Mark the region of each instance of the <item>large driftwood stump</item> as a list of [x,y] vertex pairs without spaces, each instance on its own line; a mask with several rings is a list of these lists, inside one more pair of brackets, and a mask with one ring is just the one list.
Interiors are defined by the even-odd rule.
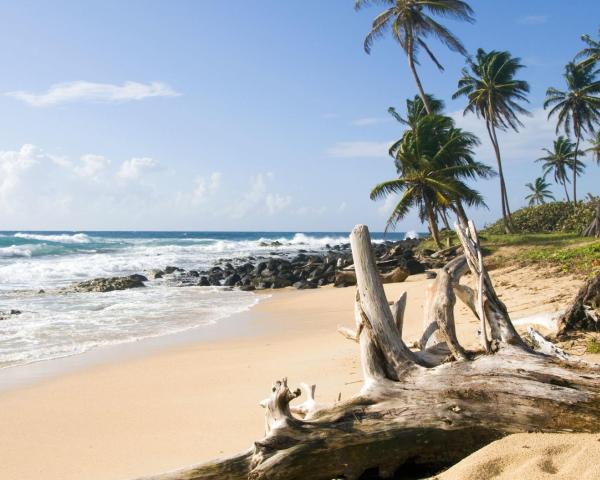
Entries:
[[577,331],[600,331],[600,271],[596,276],[588,280],[584,286],[579,291],[576,297],[569,308],[559,319],[559,328],[558,337],[566,337],[570,332]]
[[[508,433],[535,431],[548,432],[600,432],[600,369],[582,362],[573,362],[531,350],[516,331],[483,266],[477,233],[471,223],[467,228],[456,227],[465,253],[440,271],[430,291],[421,349],[413,352],[401,339],[406,294],[389,307],[371,250],[368,229],[360,224],[352,231],[351,240],[357,279],[357,297],[355,305],[356,330],[342,329],[342,333],[359,344],[365,383],[360,394],[348,400],[331,405],[319,405],[314,400],[315,386],[302,385],[308,398],[300,405],[290,409],[290,401],[300,395],[300,391],[290,391],[286,379],[276,382],[269,398],[262,402],[266,410],[266,435],[245,453],[176,472],[155,476],[150,480],[239,480],[243,479],[302,480],[358,479],[366,472],[388,478],[408,467],[431,471],[454,463],[486,444]],[[456,296],[468,305],[481,322],[481,352],[468,352],[459,343],[456,336],[453,312]],[[459,284],[459,279],[469,269],[476,280],[477,290]]]

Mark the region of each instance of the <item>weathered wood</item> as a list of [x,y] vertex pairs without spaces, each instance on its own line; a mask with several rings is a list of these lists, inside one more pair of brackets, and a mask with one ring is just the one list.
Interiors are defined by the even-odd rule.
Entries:
[[[318,405],[314,399],[315,385],[302,385],[308,400],[292,409],[288,403],[300,394],[289,390],[286,379],[276,382],[270,397],[261,403],[267,408],[266,435],[251,449],[236,456],[145,480],[327,480],[340,478],[355,480],[368,470],[384,478],[390,477],[407,463],[429,472],[450,465],[493,440],[510,433],[529,431],[558,432],[600,432],[600,367],[572,361],[540,336],[533,334],[536,343],[552,355],[539,354],[527,347],[514,328],[504,306],[498,298],[478,254],[480,247],[473,225],[468,233],[467,228],[458,231],[467,257],[452,261],[440,272],[432,290],[432,309],[442,341],[419,352],[409,351],[401,337],[404,295],[390,309],[371,254],[368,230],[363,226],[356,227],[351,238],[358,283],[355,311],[356,330],[347,336],[359,341],[364,380],[362,394],[331,405]],[[484,327],[489,327],[495,347],[488,352],[465,352],[455,337],[452,310],[458,290],[473,310],[480,312]],[[468,267],[478,281],[478,292],[458,287],[458,280]],[[455,360],[442,363],[441,359],[451,351]]]
[[[392,271],[385,273],[380,273],[381,283],[385,284],[390,283],[397,283],[405,281],[411,273],[403,267],[395,267]],[[347,286],[356,285],[357,281],[355,270],[343,270],[341,271],[337,271],[335,277],[334,286],[343,285]]]
[[559,318],[558,325],[558,336],[563,337],[572,331],[600,331],[600,320],[599,316],[600,310],[600,271],[596,276],[587,281],[585,285],[581,288],[570,306],[564,314]]

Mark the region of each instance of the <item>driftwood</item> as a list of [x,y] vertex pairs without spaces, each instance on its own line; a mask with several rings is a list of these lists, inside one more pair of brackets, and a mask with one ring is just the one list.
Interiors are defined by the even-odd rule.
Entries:
[[[409,271],[402,267],[395,267],[392,271],[385,273],[380,273],[381,282],[384,284],[389,283],[394,283],[403,282],[410,275]],[[343,285],[347,286],[356,285],[357,281],[357,276],[355,270],[344,270],[336,272],[334,285],[338,286],[339,285]]]
[[[484,445],[509,433],[534,431],[551,432],[600,432],[600,370],[594,366],[567,361],[556,356],[534,352],[517,333],[483,266],[475,227],[471,224],[466,228],[456,227],[466,255],[449,263],[438,275],[430,291],[425,328],[431,330],[422,340],[420,350],[412,351],[401,338],[406,295],[389,307],[371,250],[368,229],[359,225],[352,231],[351,240],[357,279],[357,298],[355,304],[355,330],[345,329],[344,335],[359,344],[364,381],[360,395],[328,406],[316,404],[315,386],[303,385],[309,399],[293,409],[289,403],[300,395],[300,390],[291,391],[285,378],[275,383],[269,398],[261,403],[266,409],[265,436],[241,454],[176,472],[155,476],[150,480],[240,480],[244,479],[301,480],[359,479],[365,472],[385,479],[409,469],[430,473],[454,463]],[[456,338],[453,311],[457,296],[465,301],[481,321],[481,352],[467,352]],[[458,280],[467,270],[471,270],[478,291],[459,285]]]
[[591,222],[588,226],[582,233],[583,236],[596,237],[596,238],[600,237],[600,200],[597,199],[596,207],[595,210],[594,217]]
[[563,315],[559,318],[558,325],[558,336],[563,338],[573,331],[600,331],[600,271],[596,276],[587,281],[585,285],[580,289],[576,297],[571,305]]

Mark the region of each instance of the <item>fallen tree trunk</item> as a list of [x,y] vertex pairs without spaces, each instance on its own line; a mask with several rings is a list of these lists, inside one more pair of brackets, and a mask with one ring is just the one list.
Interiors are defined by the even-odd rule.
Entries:
[[596,276],[588,280],[584,286],[579,291],[576,297],[571,305],[563,315],[559,318],[558,325],[558,337],[566,337],[570,332],[577,331],[600,331],[600,271]]
[[[152,477],[146,480],[240,480],[244,479],[303,480],[358,479],[366,472],[388,478],[408,467],[428,473],[452,464],[490,442],[509,433],[534,431],[551,432],[600,432],[600,370],[596,367],[534,352],[518,335],[484,268],[475,228],[471,223],[468,230],[457,227],[466,257],[453,260],[438,275],[430,292],[427,326],[435,324],[420,351],[409,350],[401,338],[406,295],[389,307],[373,257],[367,227],[358,225],[352,232],[351,240],[357,279],[357,299],[355,303],[356,330],[343,329],[343,335],[359,343],[364,381],[360,395],[328,406],[314,401],[314,386],[303,386],[309,399],[296,408],[290,408],[290,402],[301,394],[299,390],[291,391],[286,379],[276,382],[269,398],[260,403],[267,409],[265,436],[246,452],[180,471]],[[465,301],[480,320],[483,351],[469,353],[459,344],[455,331],[453,312],[456,296]],[[458,279],[469,268],[477,283],[477,291],[458,285]]]

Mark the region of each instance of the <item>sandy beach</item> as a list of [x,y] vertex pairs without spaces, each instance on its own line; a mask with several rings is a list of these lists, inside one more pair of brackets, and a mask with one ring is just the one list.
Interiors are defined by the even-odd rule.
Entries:
[[[304,381],[317,384],[317,401],[332,402],[341,394],[344,399],[361,388],[361,372],[357,346],[335,332],[338,325],[352,326],[352,305],[355,288],[338,289],[327,287],[309,291],[279,290],[250,311],[228,319],[229,336],[168,347],[129,358],[108,361],[40,381],[28,386],[0,391],[0,478],[8,480],[123,480],[174,469],[245,449],[263,434],[263,413],[257,403],[267,395],[272,381],[287,375],[292,386]],[[514,319],[560,310],[567,304],[581,284],[581,280],[566,276],[553,277],[540,270],[509,268],[491,272],[499,293]],[[425,288],[430,281],[417,274],[403,283],[386,285],[387,299],[395,299],[404,291],[409,292],[404,337],[408,344],[420,336]],[[462,305],[457,310],[458,334],[464,345],[475,346],[477,322]]]

